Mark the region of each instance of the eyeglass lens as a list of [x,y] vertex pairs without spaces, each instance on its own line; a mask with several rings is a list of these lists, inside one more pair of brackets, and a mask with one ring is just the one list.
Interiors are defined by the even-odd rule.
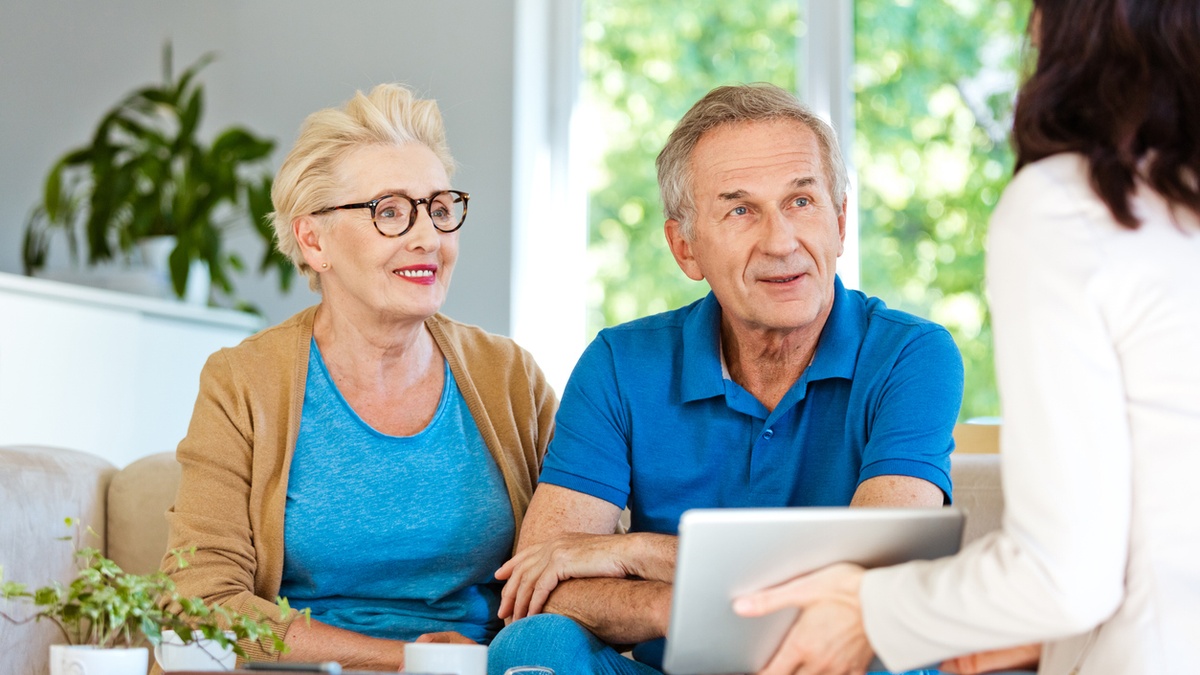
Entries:
[[[414,220],[413,210],[418,207],[413,199],[400,195],[388,195],[380,200],[375,209],[374,217],[375,223],[381,233],[390,236],[396,236],[406,231]],[[435,228],[444,231],[454,231],[462,221],[465,213],[466,203],[462,197],[451,192],[441,192],[429,198],[427,203],[429,214]],[[423,202],[427,200],[417,200]]]

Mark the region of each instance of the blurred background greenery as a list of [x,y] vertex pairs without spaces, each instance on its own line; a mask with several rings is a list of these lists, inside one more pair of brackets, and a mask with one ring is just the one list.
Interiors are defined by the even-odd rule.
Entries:
[[[992,362],[991,330],[983,287],[983,245],[988,215],[1011,175],[1013,156],[1007,140],[1022,54],[1029,0],[854,0],[854,125],[851,159],[857,178],[862,290],[894,307],[933,319],[949,328],[962,352],[967,376],[962,418],[999,415]],[[582,111],[588,128],[605,128],[604,136],[589,137],[589,261],[593,271],[588,300],[588,338],[603,327],[684,305],[708,292],[706,284],[689,281],[676,266],[665,243],[653,161],[679,117],[712,87],[728,83],[765,81],[796,90],[798,44],[806,29],[796,0],[748,0],[722,4],[707,0],[584,0]]]

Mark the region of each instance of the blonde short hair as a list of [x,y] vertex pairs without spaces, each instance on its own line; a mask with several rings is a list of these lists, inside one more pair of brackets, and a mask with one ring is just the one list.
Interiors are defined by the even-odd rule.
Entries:
[[692,239],[695,211],[691,155],[704,134],[718,127],[743,122],[790,120],[798,122],[813,132],[819,144],[825,174],[835,206],[840,213],[848,185],[848,175],[834,130],[792,94],[768,82],[717,87],[692,106],[676,126],[656,161],[658,179],[665,217],[679,221],[684,238]]
[[298,139],[281,166],[274,181],[271,195],[275,211],[270,216],[275,230],[276,246],[281,253],[291,259],[301,273],[308,277],[310,288],[319,290],[318,274],[304,260],[291,224],[296,218],[330,206],[340,186],[335,177],[341,162],[355,149],[371,145],[403,145],[417,142],[428,147],[443,164],[449,177],[454,172],[454,161],[446,141],[442,117],[435,100],[417,98],[412,90],[399,84],[380,84],[365,95],[360,91],[341,108],[322,109],[309,115],[301,127]]

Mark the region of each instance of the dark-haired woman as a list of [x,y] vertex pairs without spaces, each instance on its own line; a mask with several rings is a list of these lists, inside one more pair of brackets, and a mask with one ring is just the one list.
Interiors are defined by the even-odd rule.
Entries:
[[1126,675],[1194,672],[1200,629],[1200,524],[1193,495],[1200,468],[1200,3],[1195,0],[1035,0],[1031,31],[1038,50],[1037,70],[1019,94],[1014,130],[1019,170],[993,215],[988,242],[988,277],[1004,423],[1002,443],[1006,511],[1003,527],[951,558],[869,571],[843,563],[738,601],[737,611],[754,616],[788,606],[804,609],[767,673],[862,673],[874,651],[891,670],[908,669],[971,653],[944,666],[953,672],[977,672],[989,658],[1005,666],[1014,646],[1038,643],[1031,651],[1041,673]]

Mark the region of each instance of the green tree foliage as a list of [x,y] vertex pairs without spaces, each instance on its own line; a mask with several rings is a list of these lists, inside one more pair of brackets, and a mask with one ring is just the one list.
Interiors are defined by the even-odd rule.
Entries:
[[[988,216],[1011,173],[1012,161],[1007,135],[1028,0],[856,0],[855,53],[856,130],[853,159],[859,173],[862,288],[893,306],[939,321],[950,329],[963,353],[968,377],[963,417],[997,414],[990,331],[983,293],[983,241]],[[583,106],[598,169],[589,186],[589,253],[594,272],[589,292],[589,331],[686,304],[707,292],[707,285],[688,280],[675,264],[664,240],[654,161],[679,117],[714,85],[765,80],[794,91],[796,85],[798,36],[804,31],[796,0],[758,0],[726,4],[704,0],[596,0],[585,3]]]
[[1008,139],[1026,20],[1029,10],[1029,0],[857,0],[855,4],[855,65],[854,78],[856,130],[853,155],[859,178],[861,288],[894,306],[937,321],[950,329],[963,355],[967,378],[962,417],[999,414],[992,357],[992,336],[984,291],[984,243],[988,218],[1012,172],[1013,158]]

